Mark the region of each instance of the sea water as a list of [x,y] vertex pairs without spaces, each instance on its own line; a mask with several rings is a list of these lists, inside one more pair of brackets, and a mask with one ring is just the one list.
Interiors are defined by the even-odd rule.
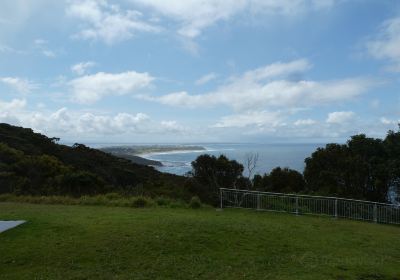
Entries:
[[287,167],[302,172],[305,165],[304,160],[308,157],[319,147],[324,147],[324,144],[207,144],[195,143],[205,148],[205,150],[189,151],[175,151],[160,153],[143,154],[142,157],[162,162],[163,166],[157,168],[159,171],[181,175],[185,174],[191,170],[191,162],[195,160],[199,155],[206,154],[217,156],[223,154],[229,158],[237,161],[245,165],[247,157],[251,154],[258,154],[258,160],[254,174],[263,174],[270,171],[276,167]]

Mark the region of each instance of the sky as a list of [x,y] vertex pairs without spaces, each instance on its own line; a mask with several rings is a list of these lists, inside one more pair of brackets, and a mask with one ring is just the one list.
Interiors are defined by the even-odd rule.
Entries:
[[0,8],[0,122],[31,128],[50,137],[59,137],[66,142],[95,143],[126,143],[275,142],[341,142],[358,133],[364,133],[372,137],[384,137],[389,129],[395,130],[400,119],[400,1],[394,0],[152,0],[1,0]]

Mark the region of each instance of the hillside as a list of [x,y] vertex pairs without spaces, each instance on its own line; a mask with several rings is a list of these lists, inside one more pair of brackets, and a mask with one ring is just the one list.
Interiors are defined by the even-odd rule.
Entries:
[[400,227],[318,217],[289,215],[277,213],[240,210],[225,210],[219,213],[213,209],[200,209],[196,210],[159,208],[138,209],[114,207],[39,205],[0,203],[0,219],[21,219],[29,221],[14,229],[0,234],[0,275],[5,279],[191,279],[322,279],[326,280],[351,279],[400,279],[399,261],[400,251]]
[[161,173],[150,167],[133,163],[128,160],[116,157],[107,153],[78,144],[71,146],[73,147],[57,144],[58,138],[49,138],[26,128],[12,126],[7,124],[0,124],[0,173],[0,193],[9,192],[21,194],[37,194],[44,195],[51,194],[72,195],[95,194],[115,191],[123,193],[154,195],[167,195],[185,198],[190,196],[183,187],[186,178],[174,175]]

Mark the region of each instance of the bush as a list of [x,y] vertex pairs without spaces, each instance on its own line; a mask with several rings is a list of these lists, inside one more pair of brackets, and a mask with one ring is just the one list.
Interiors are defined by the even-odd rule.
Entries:
[[108,201],[108,204],[106,205],[110,206],[123,207],[127,207],[131,206],[131,202],[129,198],[121,198],[119,199],[115,199]]
[[189,205],[190,208],[195,209],[201,208],[202,205],[200,200],[199,197],[195,196],[193,197],[192,197],[190,202]]
[[167,206],[171,204],[171,199],[166,197],[160,196],[161,197],[157,197],[155,201],[158,206]]
[[180,200],[174,200],[176,201],[172,201],[169,205],[170,208],[187,208],[187,204],[184,202]]
[[135,208],[139,208],[150,207],[155,204],[154,203],[150,198],[142,197],[144,196],[138,196],[140,197],[135,197],[132,199],[131,206]]
[[14,201],[16,200],[16,196],[13,194],[0,194],[0,202],[7,202]]
[[71,205],[78,204],[78,200],[71,197],[65,196],[41,196],[40,204],[56,204]]
[[122,198],[122,196],[118,193],[109,193],[105,194],[106,199],[111,200],[118,200]]

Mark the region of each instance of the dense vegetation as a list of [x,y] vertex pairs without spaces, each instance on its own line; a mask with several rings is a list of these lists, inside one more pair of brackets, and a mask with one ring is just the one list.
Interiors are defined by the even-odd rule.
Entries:
[[136,209],[119,207],[46,205],[0,203],[0,220],[11,219],[25,219],[27,223],[0,234],[0,279],[7,279],[213,279],[325,279],[389,279],[400,279],[399,263],[400,255],[399,227],[307,216],[302,218],[278,213],[204,209],[191,210],[187,209],[154,208]]
[[183,187],[185,178],[169,174],[160,173],[153,168],[132,163],[128,160],[116,157],[98,150],[89,148],[80,144],[76,144],[71,147],[57,144],[58,139],[52,138],[36,133],[29,129],[12,126],[5,124],[0,124],[0,193],[12,193],[22,195],[68,195],[72,196],[91,195],[112,192],[118,192],[122,194],[142,195],[161,195],[189,199],[192,195],[187,193]]
[[307,190],[311,192],[334,194],[341,196],[364,199],[383,202],[387,201],[389,190],[399,189],[400,185],[400,132],[389,131],[389,132],[384,140],[379,139],[369,138],[364,135],[358,135],[354,136],[348,141],[346,145],[330,144],[323,149],[319,149],[313,153],[311,157],[306,159],[306,167],[304,173],[304,177],[307,183]]
[[369,138],[362,134],[354,136],[345,144],[329,144],[324,148],[317,149],[305,162],[305,169],[303,174],[291,169],[278,167],[266,174],[245,177],[243,173],[245,168],[242,164],[223,155],[217,157],[209,155],[202,155],[192,162],[192,172],[185,177],[161,173],[151,167],[135,164],[129,161],[77,143],[71,147],[57,144],[58,139],[50,138],[27,129],[0,123],[0,193],[11,193],[19,195],[61,195],[70,196],[95,195],[115,192],[126,195],[166,196],[189,201],[191,197],[198,196],[204,203],[217,204],[220,187],[291,193],[305,193],[363,199],[384,202],[389,201],[389,192],[400,189],[400,132],[389,131],[385,139]]

